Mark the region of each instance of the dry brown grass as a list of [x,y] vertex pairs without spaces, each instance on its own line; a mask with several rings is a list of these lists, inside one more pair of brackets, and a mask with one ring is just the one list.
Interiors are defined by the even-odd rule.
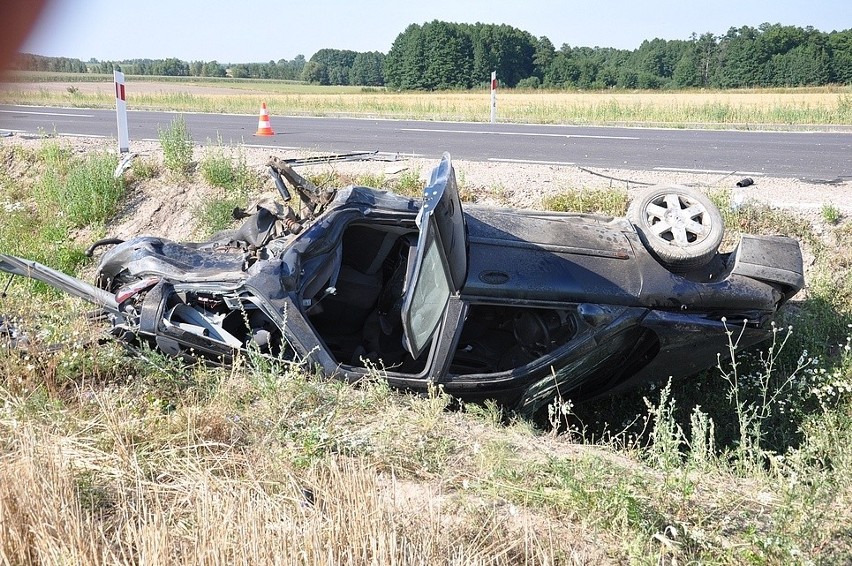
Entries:
[[[233,415],[221,399],[203,408],[188,406],[168,416],[139,407],[139,398],[109,389],[74,392],[45,405],[5,393],[0,422],[2,453],[0,460],[0,564],[472,564],[606,563],[607,557],[579,527],[558,523],[500,500],[462,491],[441,481],[430,481],[401,467],[382,449],[375,458],[334,454],[295,464],[286,446],[275,440],[275,425],[247,432]],[[393,418],[408,417],[415,428],[442,427],[443,402],[425,401],[384,413]],[[266,422],[272,413],[289,406],[289,419],[300,419],[302,398],[287,396],[258,404],[254,411]],[[237,374],[223,375],[227,396],[257,395],[257,389]],[[313,398],[302,384],[297,389]]]
[[[613,124],[674,126],[777,127],[820,125],[852,126],[852,87],[814,87],[813,88],[661,91],[547,91],[501,90],[498,95],[498,117],[501,122],[572,124]],[[322,87],[274,83],[240,84],[238,88],[224,88],[220,85],[159,83],[130,81],[128,85],[128,103],[131,107],[190,111],[256,114],[261,99],[278,115],[341,115],[438,120],[489,121],[489,93],[484,91],[394,92],[372,89],[357,90],[352,87]],[[79,91],[69,95],[65,83],[13,83],[0,90],[0,101],[7,103],[59,104],[82,107],[110,107],[114,105],[112,83],[80,83]]]
[[[556,548],[565,548],[565,542],[512,515],[508,508],[460,509],[451,497],[442,497],[421,484],[401,489],[392,476],[377,474],[367,462],[347,459],[333,460],[310,470],[304,477],[272,482],[247,478],[238,480],[218,475],[215,467],[190,461],[156,477],[149,477],[134,461],[120,462],[115,453],[102,452],[28,429],[13,439],[19,446],[0,463],[0,561],[5,564],[411,564],[548,564],[556,562]],[[576,557],[596,555],[580,550]]]

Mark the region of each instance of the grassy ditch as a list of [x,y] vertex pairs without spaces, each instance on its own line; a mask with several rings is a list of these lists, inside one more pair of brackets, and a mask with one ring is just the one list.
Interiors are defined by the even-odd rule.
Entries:
[[[7,164],[0,173],[0,200],[4,209],[4,220],[0,225],[0,248],[3,252],[25,256],[68,272],[75,272],[84,262],[83,245],[74,242],[73,233],[84,228],[97,234],[105,221],[116,213],[125,191],[124,181],[112,178],[116,163],[113,156],[100,152],[77,156],[54,140],[48,140],[35,151],[12,146],[0,147],[0,162]],[[44,288],[39,284],[32,284],[37,288]],[[28,172],[21,177],[20,171]]]
[[[810,223],[789,213],[747,204],[733,211],[728,193],[715,193],[730,232],[783,233],[797,237],[813,258],[806,294],[776,321],[776,339],[759,352],[736,348],[737,321],[731,321],[730,350],[721,354],[719,369],[592,404],[554,403],[544,423],[527,422],[493,404],[460,406],[437,390],[422,397],[389,390],[379,372],[355,386],[321,378],[298,365],[247,355],[229,370],[185,365],[148,350],[131,356],[111,343],[93,346],[101,330],[85,320],[81,304],[15,280],[0,302],[0,313],[28,330],[35,351],[0,350],[0,561],[21,564],[52,563],[421,564],[704,563],[735,564],[844,563],[852,553],[852,353],[848,336],[852,331],[852,224],[842,217],[815,233]],[[81,158],[50,139],[37,150],[1,145],[0,203],[30,224],[12,233],[18,222],[0,224],[0,251],[32,257],[74,273],[85,265],[74,232],[101,233],[109,215],[71,222],[53,197],[38,188],[48,164],[61,180],[92,157]],[[231,197],[240,189],[243,163],[214,144],[188,172],[188,182],[207,184]],[[316,175],[315,184],[369,184],[417,194],[423,185],[416,171],[401,177]],[[622,195],[606,192],[554,198],[551,208],[622,214]],[[143,161],[129,177],[129,190],[158,179],[165,166],[159,161]],[[59,241],[76,260],[59,262]]]

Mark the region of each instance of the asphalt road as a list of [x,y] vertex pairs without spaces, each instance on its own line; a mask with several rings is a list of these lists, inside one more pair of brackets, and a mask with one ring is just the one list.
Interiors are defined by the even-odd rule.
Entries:
[[[277,135],[270,137],[254,137],[258,119],[252,116],[217,114],[184,114],[188,129],[196,141],[221,139],[225,142],[327,152],[377,151],[436,158],[447,150],[456,159],[483,161],[506,161],[574,165],[595,168],[650,169],[759,175],[827,180],[852,176],[852,133],[768,132],[498,124],[362,119],[271,116],[271,124]],[[115,110],[75,109],[0,105],[0,131],[117,137]],[[166,127],[177,114],[169,112],[129,111],[128,118],[132,150],[133,140],[157,139],[158,127]]]

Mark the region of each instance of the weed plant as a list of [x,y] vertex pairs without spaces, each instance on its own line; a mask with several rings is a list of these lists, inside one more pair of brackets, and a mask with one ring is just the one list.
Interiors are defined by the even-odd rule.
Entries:
[[230,191],[238,189],[236,181],[237,176],[231,158],[220,154],[208,154],[202,160],[200,166],[201,173],[206,182],[215,187],[218,187]]
[[402,195],[413,197],[422,197],[423,191],[425,187],[425,183],[421,178],[419,169],[406,169],[399,177],[394,188],[394,191]]
[[71,149],[60,144],[58,140],[54,139],[47,139],[36,151],[36,158],[42,165],[44,172],[56,174],[61,176],[66,174],[71,161],[72,153]]
[[[4,207],[4,222],[0,223],[0,252],[25,257],[47,264],[64,272],[75,272],[86,260],[82,247],[70,240],[71,228],[62,218],[54,217],[46,220],[36,212],[19,203],[5,202]],[[57,294],[49,286],[27,279],[18,278],[14,280],[15,288],[37,290],[42,293]]]
[[68,171],[64,179],[57,179],[52,175],[45,175],[42,187],[45,197],[56,203],[59,209],[74,227],[79,227],[104,222],[115,213],[124,194],[124,182],[122,178],[114,179],[115,157],[105,153],[93,153],[71,161]]
[[235,222],[233,213],[236,208],[245,208],[250,195],[260,189],[263,180],[257,172],[248,167],[243,154],[239,153],[235,158],[231,157],[221,143],[208,148],[200,164],[201,173],[206,182],[220,191],[214,198],[206,200],[200,207],[197,214],[199,222],[207,233],[211,233],[228,228]]
[[333,168],[329,168],[322,170],[315,170],[305,176],[319,188],[336,187],[342,187],[350,185],[362,186],[391,191],[397,194],[414,198],[422,198],[423,190],[425,183],[420,177],[420,172],[416,169],[409,169],[404,171],[398,176],[387,176],[383,173],[351,175],[343,174]]
[[132,161],[131,166],[132,179],[135,181],[145,181],[156,177],[159,172],[159,166],[155,159],[139,157]]
[[363,186],[381,189],[387,187],[388,183],[384,175],[380,173],[376,174],[364,173],[356,177],[353,184]]
[[[79,157],[55,140],[51,139],[45,141],[38,150],[31,152],[18,148],[9,150],[9,158],[26,160],[29,177],[9,179],[0,184],[0,199],[3,203],[5,219],[0,225],[0,248],[3,252],[30,258],[65,272],[74,273],[85,261],[82,245],[73,241],[72,233],[75,229],[88,228],[97,234],[105,221],[115,214],[124,195],[124,182],[113,178],[116,158],[106,153],[92,153]],[[19,279],[15,285],[52,294],[56,293],[43,284]],[[33,190],[20,190],[30,186]]]
[[628,196],[626,191],[614,189],[599,189],[597,190],[585,190],[564,192],[559,194],[545,197],[543,201],[543,207],[547,210],[562,212],[595,213],[613,216],[624,216],[626,212],[628,203]]
[[92,153],[77,158],[53,139],[44,144],[38,154],[40,177],[36,184],[36,197],[40,202],[42,211],[53,210],[75,227],[102,222],[114,214],[124,193],[124,180],[114,178],[115,158],[107,153]]
[[215,187],[220,188],[229,193],[248,193],[259,189],[261,181],[257,173],[248,166],[242,153],[238,153],[235,158],[228,155],[221,141],[217,145],[208,147],[200,165],[202,175],[206,182]]
[[166,128],[158,128],[159,138],[164,157],[164,163],[167,169],[179,177],[185,177],[192,171],[193,143],[190,133],[187,129],[185,120],[182,115],[175,118]]
[[841,217],[841,213],[838,207],[830,203],[824,203],[821,208],[821,214],[823,218],[827,223],[832,224],[836,224],[840,221]]

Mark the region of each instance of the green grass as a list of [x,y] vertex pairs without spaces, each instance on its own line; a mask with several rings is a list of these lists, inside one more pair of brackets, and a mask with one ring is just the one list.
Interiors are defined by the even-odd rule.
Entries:
[[[106,221],[116,213],[124,196],[125,188],[123,179],[113,179],[116,157],[99,151],[78,157],[56,140],[46,140],[36,152],[13,147],[0,148],[0,157],[25,161],[30,177],[13,178],[7,173],[0,183],[0,198],[4,203],[4,222],[0,223],[0,251],[24,256],[50,265],[63,271],[73,272],[86,261],[83,253],[84,245],[74,242],[72,235],[75,229],[88,228],[98,233]],[[38,290],[50,292],[43,284],[23,283]]]
[[[73,241],[71,237],[72,227],[61,218],[46,218],[40,214],[24,208],[12,209],[12,204],[5,204],[6,208],[3,212],[4,220],[0,225],[0,252],[24,257],[43,263],[65,272],[76,272],[87,260],[83,252],[86,247]],[[57,295],[59,294],[46,285],[30,280],[20,278],[15,280],[15,287],[32,289],[44,294]]]
[[719,208],[727,231],[721,247],[730,249],[737,241],[739,234],[746,233],[770,235],[781,234],[787,235],[806,241],[812,245],[819,246],[808,221],[798,215],[763,204],[752,202],[736,205],[732,203],[732,191],[726,189],[709,194],[709,198]]
[[104,153],[95,153],[70,161],[64,177],[49,169],[44,171],[41,181],[37,186],[37,194],[57,208],[59,213],[65,217],[72,226],[79,227],[104,222],[115,213],[124,194],[124,183],[121,178],[116,179],[112,176],[117,162],[114,156]]
[[200,171],[205,181],[213,187],[217,187],[229,192],[246,193],[259,188],[261,181],[258,174],[247,166],[244,156],[240,154],[234,158],[226,154],[225,149],[220,145],[211,147],[209,145],[207,151],[200,164]]
[[414,197],[420,197],[425,187],[425,181],[421,179],[420,171],[416,169],[407,169],[402,172],[397,180],[394,191],[402,195]]
[[628,204],[627,192],[615,189],[600,189],[598,190],[591,190],[571,191],[545,197],[542,204],[546,210],[562,212],[597,213],[612,216],[625,216]]
[[206,201],[200,205],[195,214],[196,219],[200,227],[203,237],[209,236],[216,232],[230,228],[235,224],[234,210],[237,208],[244,208],[246,204],[244,199],[240,199],[236,197],[218,197]]
[[[103,225],[118,209],[124,194],[124,182],[112,178],[116,158],[106,153],[93,153],[78,157],[56,140],[46,140],[36,152],[13,146],[0,147],[0,159],[25,163],[26,167],[14,169],[24,175],[14,175],[10,172],[0,175],[0,201],[3,207],[4,220],[0,225],[0,252],[29,258],[66,272],[76,272],[86,261],[83,251],[86,245],[73,240],[75,229],[86,228],[96,235],[102,230]],[[56,296],[56,292],[43,284],[24,279],[17,279],[14,286]]]
[[384,175],[380,173],[378,174],[365,173],[357,176],[354,180],[353,184],[363,186],[378,188],[383,188],[387,186],[387,181]]
[[206,235],[228,228],[234,224],[233,209],[247,207],[249,196],[259,190],[262,185],[263,180],[257,172],[249,168],[242,153],[232,157],[226,148],[220,144],[208,146],[199,166],[202,178],[213,187],[219,189],[218,195],[205,200],[196,213],[199,223]]
[[342,187],[350,185],[362,186],[391,191],[397,194],[417,198],[422,198],[422,192],[426,182],[421,179],[419,169],[407,169],[396,175],[388,175],[381,173],[344,174],[332,167],[325,169],[315,170],[305,175],[309,180],[320,188],[333,187]]
[[825,221],[831,224],[837,224],[840,220],[842,216],[841,212],[838,207],[837,207],[831,203],[824,203],[821,208],[821,215]]
[[178,116],[166,127],[158,129],[159,138],[164,158],[164,163],[167,169],[179,177],[186,177],[192,169],[193,147],[193,141],[187,128],[183,116]]

